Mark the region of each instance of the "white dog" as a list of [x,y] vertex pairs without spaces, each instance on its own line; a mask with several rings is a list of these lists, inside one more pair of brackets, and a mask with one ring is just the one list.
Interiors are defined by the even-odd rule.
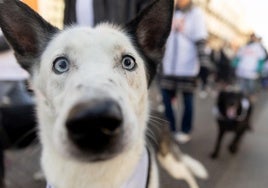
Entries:
[[[170,31],[173,9],[173,0],[157,0],[143,11],[138,17],[125,26],[118,26],[107,24],[101,24],[94,28],[72,27],[61,31],[49,24],[23,3],[13,0],[1,0],[0,5],[0,25],[7,39],[14,50],[18,62],[31,73],[31,77],[37,100],[37,109],[42,150],[42,166],[47,180],[52,188],[141,188],[145,187],[152,188],[159,188],[157,166],[155,160],[154,152],[147,147],[145,136],[149,114],[148,95],[148,88],[156,70],[157,64],[161,61],[165,43]],[[172,160],[162,157],[163,166],[168,169]],[[175,178],[182,178],[179,168],[177,172],[174,168],[170,172]],[[202,171],[203,175],[206,176],[206,172]]]

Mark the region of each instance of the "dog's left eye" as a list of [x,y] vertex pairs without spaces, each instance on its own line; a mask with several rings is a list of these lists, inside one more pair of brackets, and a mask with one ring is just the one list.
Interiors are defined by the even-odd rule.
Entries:
[[57,74],[61,74],[68,71],[69,69],[69,63],[68,59],[67,59],[64,57],[60,57],[56,59],[53,63],[53,71]]
[[131,56],[127,55],[125,56],[124,56],[122,60],[122,64],[123,68],[130,71],[135,69],[136,65],[135,59]]

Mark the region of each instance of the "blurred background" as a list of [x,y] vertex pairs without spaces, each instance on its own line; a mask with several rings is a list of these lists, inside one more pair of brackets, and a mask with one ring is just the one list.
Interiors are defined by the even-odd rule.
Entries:
[[[207,25],[210,37],[209,39],[211,47],[216,47],[226,42],[230,42],[234,48],[236,48],[247,42],[247,38],[250,33],[254,32],[261,36],[265,44],[268,44],[268,36],[267,32],[268,26],[264,24],[267,18],[266,13],[267,2],[261,0],[257,0],[253,2],[249,0],[194,0],[194,3],[201,7],[205,14],[206,20]],[[64,0],[24,0],[23,2],[29,4],[32,8],[38,12],[47,20],[51,23],[61,28],[63,27],[63,22]]]

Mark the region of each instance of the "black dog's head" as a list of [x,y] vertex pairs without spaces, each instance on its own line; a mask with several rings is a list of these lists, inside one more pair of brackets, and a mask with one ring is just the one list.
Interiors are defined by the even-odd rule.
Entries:
[[221,91],[219,94],[217,102],[217,106],[222,116],[226,119],[233,120],[237,118],[237,117],[241,115],[243,109],[242,108],[242,101],[244,97],[242,93],[241,92],[227,91]]

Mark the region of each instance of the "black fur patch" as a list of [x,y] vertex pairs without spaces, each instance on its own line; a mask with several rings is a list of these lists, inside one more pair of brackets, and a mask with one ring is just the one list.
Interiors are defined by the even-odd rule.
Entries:
[[156,73],[158,64],[160,63],[163,57],[166,41],[169,35],[171,28],[172,19],[174,6],[173,4],[173,0],[157,0],[150,5],[141,12],[136,18],[126,25],[126,29],[129,34],[133,37],[133,42],[137,49],[146,61],[147,72],[148,82],[149,86],[153,78]]
[[51,25],[29,7],[23,3],[19,1],[11,0],[4,0],[0,5],[0,26],[5,36],[15,52],[16,57],[21,66],[27,70],[29,70],[32,65],[34,60],[38,59],[52,37],[58,30],[57,28]]

